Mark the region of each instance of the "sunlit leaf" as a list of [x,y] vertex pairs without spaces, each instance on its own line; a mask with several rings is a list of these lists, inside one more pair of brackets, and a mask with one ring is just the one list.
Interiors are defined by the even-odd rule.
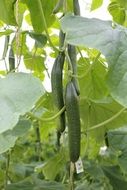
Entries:
[[15,0],[1,0],[0,3],[0,20],[1,20],[7,24],[12,25],[16,25],[16,22],[14,14],[14,6]]
[[46,35],[42,34],[38,34],[33,32],[28,32],[29,36],[35,40],[36,46],[36,47],[40,47],[41,48],[45,46],[47,42],[47,38]]
[[0,89],[1,87],[0,96],[0,133],[13,128],[16,124],[18,122],[19,116],[24,114],[30,110],[34,105],[41,95],[42,96],[44,93],[44,89],[41,83],[38,79],[34,77],[30,74],[20,73],[11,73],[13,74],[8,74],[6,78],[1,78],[0,81]]
[[101,7],[102,3],[103,5],[103,0],[92,0],[91,10],[94,10],[100,7]]
[[109,65],[109,71],[108,75],[107,80],[108,87],[113,98],[118,102],[124,106],[127,107],[127,72],[126,74],[127,68],[126,60],[127,58],[126,54],[127,44],[127,40],[126,35],[127,31],[125,27],[118,26],[114,28],[112,27],[112,23],[108,21],[104,21],[97,19],[91,19],[75,16],[67,15],[61,20],[61,24],[63,29],[67,34],[66,39],[68,43],[75,45],[90,47],[95,48],[101,51],[105,56]]
[[0,135],[0,154],[4,153],[5,152],[14,146],[16,141],[18,138],[18,137],[22,136],[30,129],[31,125],[31,123],[27,120],[19,120],[19,121],[15,127],[11,130],[9,130],[1,134]]
[[[35,32],[40,33],[43,31],[44,31],[44,23],[42,19],[42,9],[43,9],[46,22],[48,27],[52,25],[55,20],[55,16],[52,13],[52,11],[57,1],[56,0],[52,1],[48,0],[49,1],[45,0],[37,0],[38,1],[30,0],[23,0],[23,2],[27,5],[30,12],[31,19],[33,27],[35,31]],[[41,5],[40,7],[39,1],[40,1]]]
[[124,24],[126,17],[126,15],[124,7],[121,7],[120,4],[114,1],[115,2],[110,3],[108,7],[108,9],[110,13],[113,17],[113,20],[118,23],[120,24]]

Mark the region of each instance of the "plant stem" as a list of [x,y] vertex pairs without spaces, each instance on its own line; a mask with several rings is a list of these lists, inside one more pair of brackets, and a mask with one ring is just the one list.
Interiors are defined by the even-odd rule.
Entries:
[[95,64],[98,60],[101,54],[100,51],[95,58],[92,64]]
[[89,67],[84,74],[80,75],[75,75],[73,74],[70,76],[81,79],[85,77],[89,72],[91,69],[94,63],[95,64],[97,62],[99,57],[100,57],[101,53],[99,52],[95,58],[92,64],[91,63]]
[[36,136],[36,149],[37,157],[38,161],[41,161],[41,152],[42,150],[41,143],[40,130],[38,121],[35,121],[34,124]]
[[7,54],[9,43],[9,36],[6,36],[5,38],[4,49],[2,57],[3,61],[4,60],[6,72],[8,72],[7,64],[5,58]]
[[122,114],[124,110],[125,112],[126,108],[122,108],[122,109],[110,118],[98,124],[93,126],[88,129],[87,128],[87,132],[91,131],[104,126],[114,120]]
[[79,53],[81,58],[83,59],[84,63],[89,65],[89,61],[88,63],[87,59],[84,58],[82,53],[79,47],[77,47],[77,49]]
[[74,163],[71,162],[70,165],[70,190],[74,190],[74,175],[75,167]]
[[63,14],[65,15],[67,12],[67,0],[64,0],[63,7]]
[[27,115],[39,121],[43,122],[47,122],[51,121],[55,119],[65,111],[65,105],[62,109],[53,116],[48,118],[40,118],[36,116],[31,112],[26,113],[29,114]]
[[47,38],[51,47],[55,50],[53,51],[57,51],[58,52],[59,51],[53,44],[50,38],[48,30],[47,25],[45,18],[42,4],[41,0],[37,0],[39,5],[39,7],[41,11],[40,10],[41,14],[42,15],[40,15],[43,23],[44,25],[45,32],[47,36]]
[[8,183],[9,176],[8,175],[9,171],[10,159],[10,152],[8,150],[7,155],[6,164],[5,177],[5,182],[4,184],[5,190]]
[[6,59],[5,58],[7,54],[9,42],[9,36],[5,36],[4,50],[3,51],[2,59]]

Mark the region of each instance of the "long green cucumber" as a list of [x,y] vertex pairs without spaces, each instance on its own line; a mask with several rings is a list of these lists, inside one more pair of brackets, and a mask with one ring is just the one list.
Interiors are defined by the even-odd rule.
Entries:
[[68,128],[69,146],[69,153],[71,162],[73,162],[73,163],[77,161],[80,155],[80,141],[81,137],[80,126],[80,115],[79,111],[78,98],[74,85],[72,81],[70,81],[67,85],[65,95],[65,101],[66,109],[68,124]]
[[[64,67],[65,54],[64,52],[60,52],[56,59],[55,60],[52,70],[51,75],[51,82],[52,90],[53,100],[57,111],[59,111],[64,106],[63,91],[62,77],[63,65]],[[60,116],[59,118],[57,132],[58,142],[58,146],[59,144],[59,140],[62,132],[64,132],[65,128],[65,112],[63,112]]]
[[60,30],[59,35],[59,48],[61,51],[62,47],[63,49],[65,37],[65,32],[64,34],[62,30]]
[[[73,71],[73,75],[77,75],[77,60],[76,47],[72,45],[68,44],[68,54],[70,58],[71,63]],[[80,95],[80,91],[78,81],[76,77],[73,77],[72,80],[74,84],[77,94]]]
[[74,14],[76,15],[80,15],[80,9],[79,0],[73,0],[73,6]]
[[14,53],[12,48],[10,48],[9,55],[9,71],[15,71],[15,60]]

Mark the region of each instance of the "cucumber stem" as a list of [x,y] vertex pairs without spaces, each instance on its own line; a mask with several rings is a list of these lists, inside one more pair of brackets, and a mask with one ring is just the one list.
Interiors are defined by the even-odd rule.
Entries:
[[75,165],[72,161],[70,164],[70,190],[74,190],[74,177]]
[[40,118],[36,116],[31,112],[28,112],[27,115],[39,121],[43,122],[47,122],[51,121],[55,119],[65,111],[65,105],[62,109],[53,116],[48,118]]
[[118,117],[126,110],[126,108],[122,108],[122,109],[110,118],[98,124],[93,126],[86,130],[88,131],[85,132],[88,132],[96,129],[101,127],[105,127],[105,125],[116,119]]

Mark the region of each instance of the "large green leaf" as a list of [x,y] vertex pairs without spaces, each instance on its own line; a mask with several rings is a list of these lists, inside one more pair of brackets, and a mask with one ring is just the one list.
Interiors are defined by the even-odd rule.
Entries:
[[126,166],[127,160],[127,150],[126,152],[127,144],[127,126],[126,126],[113,130],[111,130],[107,133],[108,135],[109,146],[114,150],[117,152],[119,152],[118,157],[118,164],[119,164],[121,168],[124,173],[127,173],[127,164]]
[[30,74],[20,73],[10,73],[12,74],[8,74],[6,78],[1,78],[0,81],[0,90],[1,88],[0,95],[0,133],[1,133],[8,130],[13,128],[16,124],[18,122],[19,116],[24,114],[30,110],[34,105],[41,95],[42,96],[44,93],[44,89],[40,80],[34,77]]
[[64,184],[53,181],[48,181],[42,180],[35,178],[30,177],[28,178],[23,181],[21,181],[18,183],[11,184],[7,186],[6,190],[68,190],[68,187],[65,185]]
[[108,9],[113,18],[114,21],[120,24],[127,26],[127,12],[126,14],[127,6],[127,1],[123,0],[111,0],[111,2],[108,7]]
[[44,58],[40,56],[34,56],[30,54],[26,55],[25,54],[24,60],[26,68],[31,70],[32,71],[38,72],[39,73],[43,73],[43,72],[45,69],[44,62]]
[[7,24],[12,25],[16,25],[16,22],[14,14],[14,6],[15,0],[0,0],[0,20],[1,20]]
[[16,141],[18,138],[19,137],[25,134],[26,134],[26,132],[30,129],[31,125],[31,123],[27,120],[22,120],[22,118],[12,130],[9,130],[1,134],[0,135],[0,154],[4,153],[5,152],[14,146]]
[[108,9],[113,18],[114,21],[120,24],[124,24],[126,17],[125,11],[124,7],[121,7],[119,3],[115,1],[114,1],[110,3],[108,7]]
[[[104,121],[105,121],[113,116],[117,113],[122,109],[120,105],[110,99],[109,104],[108,102],[108,98],[106,103],[106,99],[98,100],[100,101],[88,100],[82,99],[80,104],[81,114],[80,112],[81,117],[83,130],[85,130],[85,131],[89,128],[98,124]],[[112,121],[104,125],[103,125],[97,129],[90,131],[90,134],[98,141],[103,141],[104,139],[105,132],[109,130],[110,129],[121,127],[122,127],[127,124],[127,115],[126,113],[122,113],[121,115]],[[102,104],[101,102],[102,100]],[[104,102],[105,100],[105,104]]]
[[123,173],[127,174],[127,163],[126,165],[127,161],[127,151],[123,151],[122,153],[118,158],[118,162],[120,166],[121,170],[122,168]]
[[127,140],[127,126],[126,126],[113,130],[111,130],[108,132],[108,136],[109,144],[113,149],[117,150],[124,151],[126,150]]
[[108,86],[112,96],[117,101],[124,106],[127,107],[127,73],[126,75],[127,67],[126,61],[127,57],[126,53],[127,45],[127,37],[126,39],[127,32],[126,28],[117,26],[118,27],[113,28],[111,22],[109,21],[104,21],[97,19],[90,19],[77,16],[66,15],[61,21],[61,23],[63,31],[67,33],[66,40],[69,43],[75,45],[86,46],[98,49],[104,54],[106,58],[109,65],[109,71],[107,79]]
[[63,168],[67,160],[66,157],[66,149],[62,149],[64,150],[59,153],[54,157],[49,160],[42,168],[45,178],[50,180],[54,180],[56,176]]
[[41,48],[45,46],[47,42],[47,38],[46,35],[42,34],[37,34],[33,32],[27,32],[31,38],[35,40],[36,47],[40,47]]
[[126,190],[127,186],[127,182],[125,178],[122,174],[119,167],[118,166],[114,166],[104,167],[104,166],[102,167],[105,174],[109,179],[110,183],[112,186],[114,190],[120,190],[122,186],[122,190]]
[[[33,27],[35,31],[35,32],[40,33],[44,30],[44,23],[42,19],[42,9],[43,9],[46,22],[48,27],[52,25],[51,24],[55,21],[55,17],[52,13],[52,11],[57,1],[55,0],[36,0],[37,1],[33,0],[21,0],[27,5],[30,12],[31,19]],[[41,8],[39,2],[40,1],[41,5]]]
[[107,97],[108,92],[106,83],[106,79],[107,69],[98,59],[95,63],[91,64],[85,64],[79,63],[78,68],[78,75],[82,76],[84,72],[85,73],[83,77],[81,78],[79,78],[80,90],[81,94],[81,98],[85,98],[97,100],[98,99],[103,99],[106,95]]

